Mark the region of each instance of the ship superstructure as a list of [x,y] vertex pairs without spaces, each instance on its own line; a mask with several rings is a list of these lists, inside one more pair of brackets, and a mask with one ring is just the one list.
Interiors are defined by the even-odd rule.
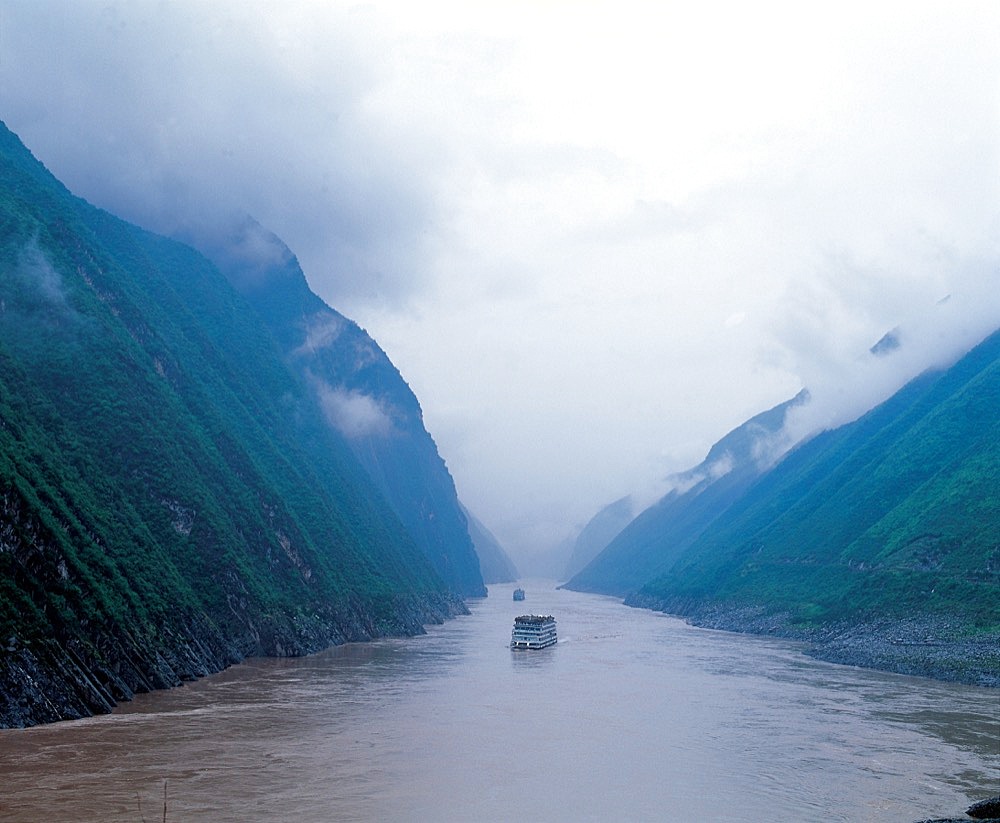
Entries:
[[544,648],[557,643],[556,622],[552,615],[522,615],[515,618],[512,633],[510,647],[516,650],[526,649],[527,650]]

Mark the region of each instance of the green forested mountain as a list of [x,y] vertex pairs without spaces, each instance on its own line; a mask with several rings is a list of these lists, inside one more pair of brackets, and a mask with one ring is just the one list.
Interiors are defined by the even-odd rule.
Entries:
[[[783,427],[788,409],[807,401],[807,393],[802,392],[794,398],[753,417],[729,433],[712,447],[704,460],[697,467],[669,478],[672,490],[609,537],[603,549],[565,584],[567,588],[625,596],[670,567],[681,553],[730,505],[739,498],[770,465],[771,442]],[[585,536],[594,529],[594,523],[580,535]]]
[[249,654],[299,654],[347,640],[421,631],[421,626],[464,608],[360,463],[302,372],[288,366],[288,347],[208,259],[186,246],[145,232],[75,198],[37,162],[12,133],[0,127],[0,725],[25,725],[100,711],[140,690],[167,686],[221,668]]
[[451,476],[424,426],[419,401],[381,348],[362,328],[325,304],[310,288],[293,253],[275,236],[248,218],[236,228],[227,243],[218,243],[207,252],[259,314],[282,349],[286,364],[310,388],[328,423],[348,445],[449,588],[465,597],[486,596],[479,563]]
[[[792,633],[848,632],[861,624],[887,642],[881,650],[842,659],[909,671],[1000,684],[1000,335],[998,331],[945,371],[925,374],[857,421],[820,435],[797,448],[720,513],[704,531],[682,549],[670,567],[645,583],[629,601],[687,615],[724,627]],[[916,646],[963,640],[965,651],[903,654],[903,641]]]

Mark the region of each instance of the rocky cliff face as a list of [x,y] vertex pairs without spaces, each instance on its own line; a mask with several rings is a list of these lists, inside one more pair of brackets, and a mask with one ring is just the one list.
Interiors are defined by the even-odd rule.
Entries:
[[140,613],[117,621],[82,627],[79,612],[96,610],[93,603],[78,602],[79,594],[74,591],[75,563],[33,512],[33,506],[12,488],[0,497],[0,561],[9,598],[5,603],[6,632],[0,652],[0,727],[22,726],[101,713],[141,692],[170,687],[218,671],[250,655],[296,656],[317,651],[330,645],[388,635],[420,634],[424,626],[467,611],[458,599],[438,595],[397,595],[391,604],[335,603],[309,616],[263,614],[247,599],[244,585],[235,580],[226,600],[236,619],[220,626],[204,611],[178,605],[150,623]]

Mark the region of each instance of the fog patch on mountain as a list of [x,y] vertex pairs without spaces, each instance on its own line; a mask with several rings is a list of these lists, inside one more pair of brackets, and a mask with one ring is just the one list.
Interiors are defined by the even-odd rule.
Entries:
[[390,436],[395,429],[391,414],[376,398],[362,392],[341,387],[336,387],[318,378],[314,378],[313,382],[319,397],[321,405],[328,422],[347,438],[352,440],[372,436]]
[[305,338],[302,344],[293,352],[293,356],[301,356],[312,355],[335,344],[344,329],[347,322],[335,314],[327,311],[314,314],[305,324]]
[[956,279],[957,290],[916,308],[891,333],[897,345],[874,355],[870,349],[875,342],[857,339],[853,347],[844,347],[843,340],[819,339],[810,334],[806,345],[804,336],[794,350],[802,357],[796,367],[808,382],[810,401],[789,411],[787,423],[781,435],[791,444],[825,430],[851,422],[892,395],[907,383],[926,371],[945,369],[1000,326],[1000,296],[990,280],[1000,277],[1000,271],[984,267],[973,275]]

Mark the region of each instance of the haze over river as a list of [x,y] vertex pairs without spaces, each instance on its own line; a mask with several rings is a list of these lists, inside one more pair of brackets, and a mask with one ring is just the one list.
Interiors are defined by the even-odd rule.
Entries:
[[[914,821],[924,817],[959,815],[973,801],[1000,792],[1000,692],[843,667],[807,659],[796,644],[698,629],[665,615],[624,607],[615,599],[555,590],[552,583],[526,583],[527,601],[512,603],[512,586],[491,586],[489,599],[470,603],[472,614],[430,629],[424,637],[345,646],[297,660],[255,660],[175,690],[140,696],[111,715],[31,729],[0,731],[0,821],[158,821],[162,819],[165,781],[169,821],[596,821]],[[511,652],[507,646],[514,615],[551,612],[558,620],[560,643],[540,652]]]

